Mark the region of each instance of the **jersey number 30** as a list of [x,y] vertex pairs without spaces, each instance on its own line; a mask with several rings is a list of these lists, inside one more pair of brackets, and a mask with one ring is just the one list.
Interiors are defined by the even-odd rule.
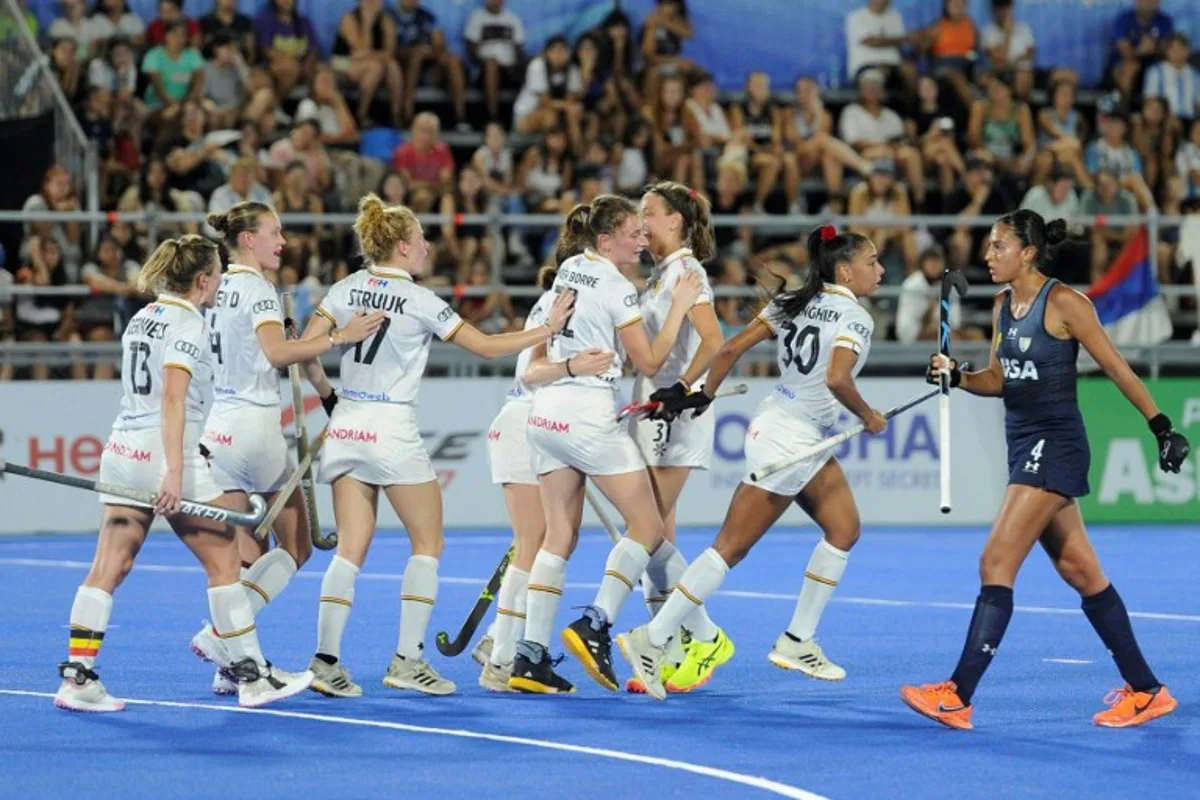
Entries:
[[793,322],[788,322],[781,325],[785,332],[783,340],[783,362],[784,368],[794,365],[798,372],[804,375],[809,374],[816,364],[820,348],[820,331],[817,326],[809,325],[800,330]]

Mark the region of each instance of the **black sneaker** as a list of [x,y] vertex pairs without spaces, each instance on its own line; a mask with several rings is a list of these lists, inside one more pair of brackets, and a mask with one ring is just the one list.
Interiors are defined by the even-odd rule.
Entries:
[[590,677],[604,688],[614,692],[618,691],[618,685],[612,663],[612,640],[610,635],[611,625],[600,610],[590,606],[586,606],[582,617],[563,630],[561,636],[564,644],[570,653],[580,660]]
[[508,681],[509,688],[525,693],[552,694],[568,694],[575,693],[575,686],[552,670],[563,658],[551,660],[544,647],[535,643],[522,641],[518,645],[512,668],[512,674]]

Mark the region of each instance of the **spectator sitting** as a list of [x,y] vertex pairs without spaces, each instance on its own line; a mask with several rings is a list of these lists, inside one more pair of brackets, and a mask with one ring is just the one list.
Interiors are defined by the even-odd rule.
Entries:
[[253,22],[249,17],[237,11],[238,0],[216,0],[213,11],[200,19],[202,39],[202,53],[211,59],[216,39],[221,34],[235,43],[245,63],[250,64],[256,63],[256,51]]
[[182,9],[182,0],[159,0],[158,8],[159,12],[158,18],[154,19],[146,30],[146,43],[148,47],[156,47],[165,44],[167,28],[171,23],[180,22],[184,24],[186,33],[185,46],[199,50],[204,42],[199,22],[195,19],[185,16]]
[[464,36],[473,62],[480,67],[489,122],[498,120],[500,110],[500,92],[502,88],[518,88],[522,79],[523,53],[525,34],[523,23],[517,15],[505,8],[505,0],[485,0],[485,6],[474,10],[467,21]]
[[614,190],[625,196],[640,195],[640,190],[647,183],[650,172],[649,167],[653,153],[653,132],[649,123],[640,116],[631,120],[622,142],[614,148],[613,157],[616,167],[614,175]]
[[[309,171],[304,161],[297,160],[288,165],[278,188],[274,194],[272,205],[280,215],[291,213],[324,214],[324,206],[320,196],[312,188]],[[307,277],[319,272],[322,241],[326,239],[326,232],[323,226],[311,222],[301,223],[289,222],[287,228],[287,241],[284,248],[283,261],[297,270],[298,274]]]
[[319,54],[318,41],[311,21],[297,11],[295,0],[268,0],[254,21],[254,31],[256,46],[261,58],[266,62],[268,71],[275,83],[277,95],[281,100],[286,99],[299,84],[311,78],[315,70]]
[[[744,298],[727,296],[715,298],[715,308],[723,335],[726,341],[741,332],[746,324],[744,310]],[[743,289],[748,286],[748,277],[745,264],[739,257],[727,257],[722,259],[719,272],[713,283],[714,287],[724,287]]]
[[449,219],[441,227],[444,252],[456,265],[454,281],[457,285],[466,282],[471,265],[478,259],[487,259],[490,253],[489,239],[485,224],[475,222],[459,224],[457,215],[484,215],[488,209],[488,197],[484,189],[483,179],[473,166],[467,165],[460,170],[455,191],[442,195],[439,212]]
[[1170,35],[1166,40],[1165,59],[1145,70],[1143,97],[1162,97],[1167,102],[1171,114],[1186,122],[1190,122],[1200,109],[1200,71],[1190,64],[1190,42],[1185,34],[1177,32]]
[[943,0],[942,16],[915,36],[922,43],[922,50],[929,56],[934,77],[947,82],[953,89],[964,108],[970,108],[975,97],[968,77],[972,71],[977,48],[977,35],[975,27],[967,12],[967,0]]
[[345,12],[340,21],[332,51],[332,66],[359,89],[358,122],[364,127],[369,123],[371,106],[381,85],[386,85],[392,116],[392,125],[402,125],[404,108],[404,81],[400,66],[395,57],[396,27],[390,12],[383,7],[383,0],[358,0],[357,6]]
[[[993,217],[1001,215],[1011,210],[1015,202],[1003,185],[996,181],[992,164],[988,153],[968,155],[962,186],[944,199],[943,214],[967,217]],[[947,251],[951,268],[966,269],[982,261],[989,226],[959,225],[952,231],[947,243]]]
[[91,31],[97,44],[107,43],[114,39],[126,40],[136,47],[141,47],[145,40],[146,26],[141,17],[130,11],[126,0],[100,0],[90,19]]
[[1031,111],[1026,104],[1015,99],[1010,84],[1005,76],[992,76],[987,83],[987,99],[977,101],[972,105],[967,137],[970,147],[989,151],[996,171],[1015,184],[1030,173],[1036,153],[1036,140]]
[[[895,179],[895,163],[881,160],[875,163],[868,180],[855,186],[849,194],[849,215],[855,217],[882,218],[886,221],[911,216],[911,209],[906,191]],[[885,222],[877,227],[866,225],[853,226],[851,230],[868,237],[874,242],[881,259],[898,249],[903,262],[906,276],[916,269],[918,252],[915,238],[911,226],[900,223]]]
[[142,72],[149,78],[145,94],[145,104],[150,111],[155,112],[158,120],[174,118],[179,112],[181,104],[186,101],[201,101],[204,96],[205,62],[198,50],[188,46],[186,24],[180,20],[174,20],[166,25],[162,44],[154,47],[146,53],[142,63]]
[[1189,129],[1188,139],[1179,149],[1176,155],[1176,170],[1184,185],[1184,193],[1186,198],[1191,199],[1200,197],[1200,118],[1192,122]]
[[395,171],[387,173],[380,184],[378,193],[387,205],[407,205],[407,188],[404,177]]
[[[709,73],[697,72],[692,74],[690,92],[683,109],[683,123],[689,139],[697,144],[699,157],[694,159],[690,185],[701,188],[708,185],[707,175],[715,173],[715,167],[718,159],[732,143],[733,135],[728,118],[717,99],[717,90],[715,81]],[[774,141],[774,152],[769,154],[776,160],[776,175],[782,165],[787,178],[788,198],[794,208],[798,202],[799,178],[794,155],[782,153],[777,141]],[[772,107],[766,106],[767,117],[773,124]]]
[[[218,187],[211,195],[208,205],[208,213],[224,213],[239,202],[250,201],[271,205],[272,201],[271,192],[258,181],[260,167],[254,159],[243,157],[234,162],[230,170],[228,182]],[[212,238],[219,238],[219,234],[206,223],[204,229],[205,234]]]
[[416,0],[398,0],[398,7],[393,13],[396,21],[398,57],[404,69],[407,82],[404,94],[404,122],[409,125],[414,117],[417,90],[426,63],[431,63],[448,86],[455,115],[456,126],[460,131],[471,129],[466,118],[465,79],[461,60],[447,48],[444,33],[436,27],[436,17]]
[[1079,214],[1079,198],[1075,189],[1072,173],[1061,166],[1056,166],[1049,172],[1045,183],[1030,187],[1021,202],[1021,208],[1034,211],[1047,220],[1059,218],[1070,219]]
[[60,0],[62,15],[51,22],[47,32],[47,38],[54,42],[69,40],[73,43],[75,61],[83,63],[100,51],[101,30],[97,30],[97,25],[87,14],[84,0]]
[[77,56],[78,49],[77,44],[74,40],[67,38],[59,38],[52,41],[49,50],[49,65],[54,78],[59,85],[69,104],[74,106],[83,99],[85,89],[84,82],[80,80],[81,76],[81,63]]
[[526,134],[543,133],[553,128],[565,126],[573,151],[581,154],[583,146],[581,125],[583,108],[581,100],[583,85],[578,66],[571,63],[571,54],[565,37],[559,34],[548,38],[542,53],[530,60],[526,69],[525,81],[513,106],[514,127],[517,132]]
[[[468,323],[488,333],[497,333],[512,329],[515,316],[512,302],[508,295],[499,287],[486,296],[468,296],[459,300],[457,311]],[[491,269],[485,260],[477,259],[472,263],[465,283],[472,287],[486,287],[492,283]]]
[[[29,264],[37,258],[37,242],[41,239],[53,239],[58,247],[64,264],[71,270],[77,270],[82,260],[82,226],[76,222],[52,222],[38,221],[24,223],[24,236],[19,257]],[[71,184],[69,172],[62,165],[54,165],[46,171],[40,191],[26,199],[21,209],[25,212],[66,211],[78,211],[80,207]]]
[[455,164],[449,147],[438,139],[440,126],[437,116],[430,112],[421,112],[414,119],[410,140],[396,148],[393,157],[393,167],[404,176],[411,194],[411,208],[418,213],[430,212],[440,201],[441,196],[452,188]]
[[1120,14],[1117,18],[1114,26],[1109,68],[1110,76],[1127,103],[1131,101],[1134,90],[1140,85],[1139,79],[1143,70],[1162,58],[1165,40],[1173,34],[1175,28],[1173,19],[1159,9],[1159,0],[1136,0],[1135,7]]
[[318,195],[324,195],[333,185],[334,180],[331,159],[319,140],[319,128],[316,121],[310,119],[295,123],[288,137],[275,142],[269,150],[271,164],[276,169],[282,171],[291,170],[294,162],[298,161],[304,165],[308,176],[308,188]]
[[1170,114],[1166,101],[1162,97],[1149,96],[1144,98],[1141,113],[1133,115],[1131,142],[1141,157],[1144,170],[1144,179],[1151,192],[1157,195],[1165,188],[1166,179],[1172,175],[1177,144],[1183,137],[1183,127],[1179,119]]
[[656,173],[661,176],[669,176],[677,182],[687,184],[695,171],[694,160],[699,158],[694,142],[690,140],[683,120],[684,88],[683,80],[677,76],[668,76],[659,82],[659,93],[652,104],[645,109],[645,115],[651,122],[655,133],[654,164]]
[[[716,190],[711,198],[711,215],[747,216],[752,210],[752,203],[744,191],[749,177],[745,165],[738,161],[727,161],[720,164],[717,169]],[[714,227],[714,238],[719,253],[744,258],[749,257],[752,250],[753,238],[752,229],[743,226],[739,227],[721,225]]]
[[1091,179],[1083,160],[1083,142],[1086,137],[1086,125],[1081,115],[1075,107],[1076,91],[1074,84],[1064,79],[1051,83],[1049,91],[1051,105],[1038,112],[1038,145],[1041,151],[1035,161],[1030,182],[1038,184],[1056,163],[1072,170],[1078,182],[1085,187],[1090,185]]
[[170,140],[162,150],[166,155],[166,163],[171,175],[171,186],[187,195],[187,204],[203,211],[205,199],[226,180],[225,166],[233,161],[232,154],[224,150],[218,142],[210,141],[205,135],[205,115],[199,103],[187,102],[183,107],[178,136]]
[[957,179],[965,170],[965,163],[954,138],[955,122],[940,98],[940,89],[936,81],[928,76],[922,76],[917,82],[917,103],[910,117],[904,121],[910,141],[917,143],[924,161],[937,167],[939,186],[942,195],[946,196],[953,191]]
[[213,55],[205,70],[205,105],[211,126],[216,129],[234,128],[241,118],[257,119],[272,110],[276,104],[273,90],[265,87],[252,91],[251,74],[234,39],[224,32],[219,32],[212,40]]
[[[100,238],[93,260],[83,267],[79,278],[91,289],[91,294],[77,304],[74,314],[77,339],[93,342],[110,342],[118,340],[118,331],[122,331],[136,309],[131,307],[126,298],[136,298],[140,295],[134,284],[140,269],[139,264],[124,257],[120,244],[108,233]],[[97,363],[91,377],[97,380],[110,380],[116,377],[115,365],[110,361]]]
[[[919,268],[912,272],[901,284],[895,315],[895,333],[898,341],[905,344],[912,344],[919,341],[935,341],[939,337],[941,287],[945,266],[944,251],[938,246],[934,245],[922,251],[918,258]],[[958,341],[977,341],[983,339],[983,333],[977,328],[963,326],[961,302],[957,296],[952,296],[949,318],[952,339]]]
[[1100,137],[1091,142],[1086,149],[1085,160],[1088,171],[1093,177],[1102,169],[1112,173],[1123,187],[1133,193],[1139,204],[1144,210],[1154,206],[1153,197],[1143,178],[1144,171],[1141,157],[1127,142],[1128,118],[1117,112],[1100,117]]
[[[15,326],[18,339],[23,342],[38,343],[53,341],[66,341],[74,329],[73,306],[63,297],[40,297],[35,295],[19,297],[14,308]],[[34,237],[26,252],[27,262],[17,273],[15,282],[43,287],[62,286],[77,283],[77,268],[68,270],[64,264],[62,252],[53,237]],[[48,380],[51,376],[48,364],[38,363],[31,368],[32,380]]]
[[[1131,216],[1138,213],[1137,201],[1131,193],[1121,188],[1117,176],[1107,168],[1101,168],[1094,175],[1094,187],[1085,191],[1080,201],[1080,214],[1088,216]],[[1107,222],[1100,224],[1093,224],[1091,228],[1091,278],[1093,282],[1103,276],[1110,264],[1111,256],[1131,238],[1137,227],[1124,224],[1115,225]]]
[[692,37],[693,31],[688,15],[685,0],[656,0],[656,8],[644,17],[641,39],[641,52],[645,65],[643,90],[647,97],[656,97],[658,78],[668,76],[678,76],[685,79],[694,67],[693,63],[682,55],[683,44]]
[[842,191],[844,170],[847,166],[866,178],[871,172],[871,161],[862,156],[846,143],[833,134],[832,117],[825,108],[816,82],[806,76],[795,80],[794,89],[795,104],[790,114],[784,109],[779,109],[777,121],[781,137],[796,153],[800,178],[820,167],[827,191],[836,195]]
[[514,194],[517,190],[514,184],[515,170],[513,155],[507,144],[506,135],[502,126],[497,123],[490,123],[486,126],[484,142],[474,153],[471,160],[471,164],[482,178],[485,190],[492,196],[505,196]]
[[[153,157],[145,164],[139,181],[125,190],[117,204],[117,210],[121,212],[178,212],[188,210],[189,203],[181,193],[167,186],[169,175],[165,161],[159,157]],[[156,233],[161,238],[175,237],[185,232],[187,228],[181,223],[160,223],[156,227]],[[135,224],[134,229],[139,240],[137,247],[146,251],[146,236],[149,228],[143,221]]]
[[896,112],[883,104],[883,75],[877,71],[866,70],[859,77],[859,101],[844,107],[839,120],[839,137],[868,160],[892,160],[903,169],[916,206],[923,206],[925,194],[924,169],[920,154],[906,142],[906,131],[902,120]]
[[352,207],[358,198],[374,190],[382,179],[386,170],[385,165],[376,159],[359,155],[354,145],[359,141],[359,131],[342,94],[338,88],[335,74],[329,67],[319,66],[313,78],[308,97],[301,101],[296,113],[296,121],[314,120],[319,127],[320,134],[318,138],[339,175],[347,205]]
[[516,185],[522,188],[526,208],[533,213],[547,213],[564,212],[569,209],[562,208],[562,193],[573,185],[574,159],[569,155],[565,134],[560,130],[552,130],[546,134],[541,144],[529,148],[522,157],[518,170]]
[[847,69],[850,80],[855,83],[864,70],[874,68],[885,76],[885,81],[892,86],[902,85],[911,93],[916,84],[917,73],[913,63],[904,61],[902,57],[902,48],[911,42],[912,38],[907,32],[901,13],[891,6],[891,0],[869,0],[868,4],[848,14],[844,23]]
[[1013,0],[992,0],[992,20],[980,33],[980,44],[988,59],[988,66],[994,71],[1007,71],[1013,74],[1013,92],[1017,98],[1027,101],[1034,85],[1035,40],[1031,29],[1027,24],[1016,20],[1013,13]]

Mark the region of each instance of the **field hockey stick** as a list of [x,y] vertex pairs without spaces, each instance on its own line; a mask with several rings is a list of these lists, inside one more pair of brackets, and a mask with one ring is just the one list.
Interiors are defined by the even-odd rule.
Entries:
[[[940,379],[939,420],[940,426],[939,449],[940,483],[940,509],[943,514],[948,514],[951,509],[950,414],[950,378],[948,373],[943,372]],[[948,360],[949,356],[951,327],[950,322],[951,293],[956,291],[961,297],[966,297],[968,290],[968,280],[961,271],[947,268],[942,276],[939,317],[940,321],[939,354]]]
[[[321,550],[329,550],[336,546],[336,530],[327,538],[322,534],[311,467],[301,477],[301,486],[307,508],[310,533],[310,537],[314,547]],[[303,460],[308,450],[308,434],[306,416],[304,408],[299,364],[292,363],[287,369],[291,386],[298,459]],[[282,296],[285,318],[296,320],[294,294],[285,291]]]
[[[769,476],[803,461],[819,456],[865,431],[865,425],[861,423],[853,427],[801,450],[785,459],[767,465],[760,470],[750,473],[750,480],[757,482]],[[882,417],[889,419],[931,398],[939,393],[940,389],[932,389],[903,403],[885,412]]]
[[602,525],[614,543],[620,542],[621,536],[603,508],[602,504],[589,487],[585,483],[585,498],[600,521]]
[[451,640],[448,632],[443,631],[436,634],[435,641],[437,648],[442,655],[450,657],[457,656],[465,650],[485,616],[499,589],[506,571],[515,553],[515,546],[510,546],[506,552],[487,583],[455,638]]
[[[159,493],[139,490],[115,484],[90,480],[10,463],[0,459],[0,477],[5,473],[127,499],[153,506]],[[260,523],[266,512],[266,503],[260,496],[251,494],[249,498],[252,510],[248,512],[182,499],[179,514],[231,524],[252,527]]]
[[[623,422],[631,417],[635,417],[640,420],[660,410],[663,405],[661,401],[633,402],[628,404],[619,411],[617,417],[617,422]],[[749,386],[745,383],[719,389],[713,399],[744,394],[748,391]]]
[[[310,471],[312,462],[319,452],[325,441],[329,428],[327,424],[308,448],[306,453],[289,479],[278,491],[269,509],[260,522],[256,522],[253,535],[256,540],[263,541],[269,533],[273,524],[286,505],[289,498],[300,484],[305,473]],[[336,531],[331,533],[329,538],[332,542],[329,549],[336,545]]]

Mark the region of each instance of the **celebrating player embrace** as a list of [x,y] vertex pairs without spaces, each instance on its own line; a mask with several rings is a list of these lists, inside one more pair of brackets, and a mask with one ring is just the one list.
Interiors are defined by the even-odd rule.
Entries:
[[[874,323],[857,298],[874,295],[884,271],[872,241],[856,233],[838,233],[831,225],[812,230],[807,241],[810,269],[806,283],[798,290],[778,295],[746,330],[725,344],[712,364],[702,392],[669,401],[665,408],[694,408],[702,414],[739,357],[766,338],[777,337],[780,378],[774,393],[763,402],[746,433],[747,476],[827,437],[842,406],[858,416],[872,435],[886,430],[886,419],[863,400],[854,380],[867,359]],[[749,477],[738,486],[714,545],[699,556],[681,577],[669,599],[649,624],[617,637],[617,642],[650,695],[661,700],[667,694],[660,677],[667,646],[684,620],[716,592],[729,572],[795,501],[825,532],[810,560],[792,621],[768,657],[773,664],[825,680],[843,680],[846,671],[828,660],[813,637],[821,615],[845,569],[849,552],[859,538],[861,524],[853,494],[838,461],[828,452],[778,471],[756,483]]]

